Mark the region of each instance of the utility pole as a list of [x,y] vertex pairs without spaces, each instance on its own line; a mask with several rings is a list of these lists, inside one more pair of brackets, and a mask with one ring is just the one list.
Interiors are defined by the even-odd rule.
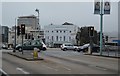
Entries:
[[103,29],[103,0],[101,0],[101,1],[100,14],[100,55],[102,55],[102,49],[103,41],[102,37]]
[[103,0],[98,0],[100,1],[96,1],[95,4],[94,14],[96,14],[100,15],[100,55],[102,55],[103,41],[103,36],[102,38],[103,34],[103,17],[105,14],[109,15],[110,13],[110,2],[108,1],[104,1],[104,8],[103,5]]

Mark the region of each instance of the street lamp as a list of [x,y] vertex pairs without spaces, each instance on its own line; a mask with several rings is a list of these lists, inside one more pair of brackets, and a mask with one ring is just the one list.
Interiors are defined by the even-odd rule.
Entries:
[[38,13],[38,24],[40,30],[39,19],[39,9],[34,10]]
[[39,9],[34,10],[38,13],[38,23],[39,29],[39,33],[40,35],[40,30],[39,19]]

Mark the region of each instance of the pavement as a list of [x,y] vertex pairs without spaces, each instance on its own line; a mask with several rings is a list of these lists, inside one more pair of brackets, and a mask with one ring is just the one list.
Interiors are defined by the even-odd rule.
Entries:
[[110,53],[106,52],[102,52],[102,55],[99,54],[101,53],[94,53],[90,54],[88,53],[84,53],[84,55],[89,55],[96,56],[103,57],[116,58],[120,58],[120,54],[117,52],[118,53],[114,52],[108,52]]
[[33,61],[40,60],[44,60],[44,59],[38,56],[36,59],[33,55],[33,52],[29,51],[24,51],[22,55],[22,52],[8,52],[8,54],[15,56],[19,58],[21,58],[28,61]]
[[[56,49],[51,49],[50,51],[50,49],[46,51],[42,51],[38,53],[38,58],[34,58],[33,56],[33,52],[31,51],[24,51],[23,55],[22,52],[8,52],[8,54],[12,55],[19,58],[29,61],[38,61],[42,60],[46,61],[46,60],[55,62],[61,64],[61,63],[65,65],[67,64],[73,66],[71,65],[75,66],[79,65],[80,66],[81,64],[81,67],[86,66],[89,68],[96,68],[104,70],[106,70],[106,69],[110,71],[111,72],[116,72],[118,71],[117,66],[118,68],[118,63],[117,58],[119,58],[119,57],[102,55],[101,57],[98,53],[93,53],[92,55],[80,53],[76,51],[77,52],[71,51],[56,51]],[[106,64],[107,63],[109,64]]]

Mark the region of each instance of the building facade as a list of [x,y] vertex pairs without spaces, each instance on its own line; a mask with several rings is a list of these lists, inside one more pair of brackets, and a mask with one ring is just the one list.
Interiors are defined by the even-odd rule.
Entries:
[[[33,16],[22,16],[18,17],[17,21],[17,25],[16,26],[21,26],[21,24],[25,24],[25,35],[23,35],[23,40],[25,41],[35,39],[43,39],[44,37],[44,31],[40,29],[40,25],[39,27],[38,22],[39,24],[38,19],[36,16],[32,15]],[[13,45],[12,44],[14,45],[15,43],[15,27],[14,25],[9,31],[9,44]],[[16,32],[16,44],[22,43],[22,37],[20,34],[18,37]],[[17,32],[17,29],[16,30]]]
[[39,22],[37,17],[33,15],[29,16],[22,16],[18,17],[17,21],[17,25],[20,26],[21,24],[25,24],[26,27],[31,27],[33,29],[39,29],[39,23],[38,25]]
[[2,26],[2,42],[3,44],[7,44],[8,42],[8,34],[9,30],[8,26]]
[[44,34],[46,45],[50,47],[60,47],[61,44],[65,43],[69,43],[76,44],[76,39],[75,38],[78,28],[78,26],[72,24],[65,22],[67,23],[65,23],[61,25],[55,25],[51,24],[44,27]]

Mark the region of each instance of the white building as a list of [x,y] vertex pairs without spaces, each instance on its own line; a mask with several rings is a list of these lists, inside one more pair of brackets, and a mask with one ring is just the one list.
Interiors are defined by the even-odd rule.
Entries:
[[76,44],[76,39],[75,39],[77,31],[78,31],[78,26],[65,22],[65,23],[61,25],[57,25],[49,24],[51,25],[44,26],[44,31],[45,41],[48,46],[53,47],[60,47],[61,44],[66,43],[71,43]]

